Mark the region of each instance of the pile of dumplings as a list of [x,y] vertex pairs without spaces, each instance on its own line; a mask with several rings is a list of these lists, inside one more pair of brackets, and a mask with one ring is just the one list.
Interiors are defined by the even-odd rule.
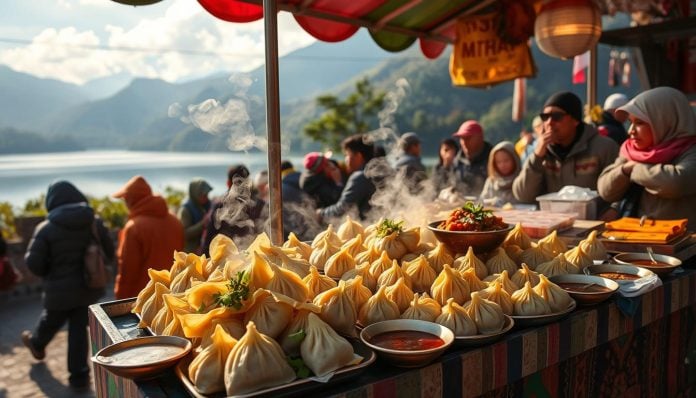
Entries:
[[[198,347],[188,375],[198,391],[205,394],[224,391],[230,394],[244,394],[263,388],[284,384],[295,379],[295,373],[285,357],[299,356],[315,375],[322,376],[360,360],[345,337],[357,337],[356,325],[368,326],[379,321],[402,318],[436,322],[453,330],[456,336],[496,334],[506,327],[506,315],[540,315],[563,311],[573,302],[569,295],[546,278],[560,273],[576,273],[596,259],[606,257],[606,252],[594,233],[570,251],[555,232],[534,244],[518,224],[509,234],[503,245],[483,260],[470,249],[465,253],[453,253],[427,229],[418,227],[387,229],[380,227],[384,219],[366,227],[348,217],[336,230],[331,224],[311,242],[300,241],[292,232],[283,246],[274,246],[263,233],[245,250],[241,252],[229,238],[219,234],[210,245],[210,258],[176,251],[171,270],[149,270],[150,281],[137,297],[133,310],[154,333],[189,338]],[[219,306],[214,297],[227,292],[229,282],[241,271],[248,277],[249,296],[236,307]],[[269,363],[278,364],[274,367],[262,366]]]

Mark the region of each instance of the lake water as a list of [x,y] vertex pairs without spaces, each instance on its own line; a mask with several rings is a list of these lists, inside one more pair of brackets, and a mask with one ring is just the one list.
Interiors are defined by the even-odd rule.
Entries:
[[[98,197],[109,195],[114,192],[133,176],[140,174],[147,180],[155,192],[162,192],[165,187],[169,186],[188,192],[188,182],[197,176],[207,180],[214,188],[212,195],[219,195],[226,191],[227,168],[232,164],[243,163],[254,173],[267,168],[267,155],[263,153],[246,154],[242,153],[191,153],[116,151],[82,151],[80,152],[7,155],[0,156],[0,201],[7,201],[16,206],[22,206],[28,199],[36,198],[47,190],[48,185],[52,182],[61,179],[69,180],[85,194]],[[289,158],[298,170],[302,169],[302,156],[290,156]]]
[[[252,174],[267,168],[267,153],[198,153],[162,152],[110,151],[81,151],[79,152],[9,155],[0,155],[0,202],[6,201],[20,207],[29,199],[37,198],[44,193],[51,182],[61,179],[70,181],[84,193],[91,196],[100,197],[107,196],[114,192],[133,176],[138,174],[144,176],[155,192],[161,193],[167,185],[187,192],[189,181],[196,177],[201,177],[207,180],[214,188],[211,194],[215,196],[224,193],[226,189],[227,169],[232,164],[243,163],[249,168]],[[298,171],[302,170],[302,156],[288,156]],[[434,158],[425,158],[426,165],[436,163]]]

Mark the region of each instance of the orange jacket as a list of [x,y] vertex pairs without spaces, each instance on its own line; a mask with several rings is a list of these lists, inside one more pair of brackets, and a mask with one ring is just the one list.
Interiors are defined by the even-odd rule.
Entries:
[[169,213],[165,200],[161,196],[153,195],[147,182],[141,177],[137,177],[130,180],[120,192],[114,195],[124,198],[129,207],[129,219],[119,235],[118,260],[118,272],[115,283],[115,298],[120,299],[134,297],[144,288],[148,281],[147,269],[152,268],[160,270],[169,268],[173,261],[173,252],[183,250],[184,244],[184,237],[183,226],[175,216]]

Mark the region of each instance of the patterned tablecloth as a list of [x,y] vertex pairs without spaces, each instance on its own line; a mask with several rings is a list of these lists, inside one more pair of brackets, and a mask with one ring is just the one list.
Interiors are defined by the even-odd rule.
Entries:
[[[575,311],[563,320],[548,325],[515,331],[497,343],[479,348],[464,350],[450,350],[435,363],[416,370],[397,369],[379,361],[353,382],[321,389],[321,396],[400,398],[410,397],[529,396],[580,396],[584,397],[611,396],[674,396],[696,394],[696,270],[687,269],[681,273],[667,279],[662,286],[642,296],[628,299],[620,298]],[[98,396],[111,396],[117,390],[121,395],[140,396],[187,396],[178,381],[169,373],[158,380],[136,384],[116,379],[103,371],[95,370]],[[90,334],[95,351],[122,336],[132,339],[134,325],[116,325],[110,321],[114,312],[114,302],[93,305],[90,312]]]

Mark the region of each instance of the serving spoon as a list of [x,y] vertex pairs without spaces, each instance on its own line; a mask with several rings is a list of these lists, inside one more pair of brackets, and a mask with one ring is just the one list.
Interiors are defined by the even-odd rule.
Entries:
[[655,259],[654,256],[654,252],[651,246],[646,247],[646,251],[652,264],[655,265],[659,264],[658,263]]

